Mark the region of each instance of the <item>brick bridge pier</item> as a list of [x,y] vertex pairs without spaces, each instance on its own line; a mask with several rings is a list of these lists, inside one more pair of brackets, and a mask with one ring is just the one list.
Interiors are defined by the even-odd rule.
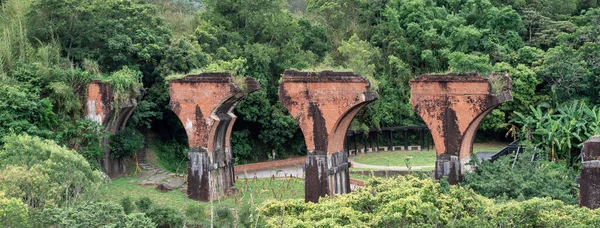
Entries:
[[220,195],[226,195],[235,193],[234,182],[234,162],[230,144],[230,136],[236,117],[232,112],[238,102],[242,100],[248,93],[258,90],[260,86],[257,80],[249,77],[245,79],[245,85],[236,85],[229,73],[205,73],[198,75],[189,75],[183,78],[170,80],[170,104],[173,110],[179,118],[185,128],[190,149],[188,153],[188,187],[187,194],[190,199],[202,201],[210,201],[213,192]]
[[595,136],[584,142],[581,151],[581,157],[582,165],[581,176],[579,181],[580,187],[579,206],[587,207],[591,209],[600,208],[600,136]]
[[[112,135],[113,135],[124,128],[127,121],[135,109],[137,105],[135,98],[131,97],[124,102],[117,104],[112,87],[107,83],[95,80],[88,84],[87,94],[88,94],[86,105],[86,117],[103,125],[104,128]],[[109,177],[113,177],[120,176],[126,172],[126,167],[123,159],[115,159],[110,157],[110,147],[108,146],[109,138],[102,139],[101,145],[104,149],[104,158],[99,161]],[[119,105],[118,109],[114,106]]]
[[346,193],[350,191],[347,153],[344,149],[344,138],[351,122],[360,109],[378,98],[378,93],[369,90],[370,84],[366,78],[351,72],[335,72],[331,71],[313,72],[302,72],[285,70],[283,80],[279,88],[279,96],[282,103],[299,124],[304,136],[308,152],[305,163],[305,201],[317,202],[319,197],[323,196]]
[[431,132],[435,145],[437,157],[435,171],[435,178],[439,179],[444,176],[448,177],[449,183],[454,184],[461,181],[465,170],[464,165],[469,162],[476,130],[485,116],[502,103],[512,100],[512,81],[507,75],[493,74],[489,80],[477,74],[452,75],[422,75],[410,81],[411,93],[411,103],[415,111],[423,120]]

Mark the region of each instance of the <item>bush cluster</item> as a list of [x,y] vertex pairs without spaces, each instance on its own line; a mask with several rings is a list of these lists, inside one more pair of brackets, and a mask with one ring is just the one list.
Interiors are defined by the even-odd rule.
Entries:
[[538,197],[549,197],[549,198],[562,201],[567,204],[577,204],[578,194],[578,185],[576,181],[577,172],[573,169],[564,164],[559,164],[543,160],[531,162],[532,153],[526,153],[520,155],[516,162],[513,156],[508,156],[502,157],[494,162],[485,161],[479,164],[474,172],[466,173],[465,179],[460,185],[472,189],[477,193],[487,197],[499,199],[512,199],[521,201]]
[[157,158],[158,165],[162,168],[169,171],[178,173],[187,172],[187,153],[188,147],[172,141],[163,144],[157,143],[150,144]]
[[89,227],[156,227],[155,223],[148,217],[141,213],[136,213],[126,214],[121,206],[117,204],[99,202],[101,203],[92,203],[79,205],[71,208],[48,208],[43,210],[35,216],[34,220],[37,227],[80,227],[82,228]]
[[258,222],[267,227],[423,227],[515,227],[553,227],[578,226],[597,227],[600,223],[600,211],[581,208],[548,198],[535,198],[523,201],[498,201],[490,199],[476,193],[472,190],[459,186],[451,186],[443,181],[435,181],[430,178],[423,179],[412,176],[402,176],[389,179],[374,178],[369,181],[365,187],[349,194],[340,195],[335,198],[321,198],[318,204],[306,203],[302,200],[274,201],[267,201],[260,206]]
[[114,158],[124,158],[133,156],[136,152],[144,148],[144,138],[142,134],[135,130],[131,128],[127,128],[123,130],[112,136],[111,135],[111,140],[109,144],[111,151],[110,157]]

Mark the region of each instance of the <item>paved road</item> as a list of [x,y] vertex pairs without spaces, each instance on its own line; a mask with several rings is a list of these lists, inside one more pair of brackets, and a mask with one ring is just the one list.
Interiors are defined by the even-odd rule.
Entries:
[[[242,179],[246,177],[251,178],[257,177],[258,178],[263,178],[275,176],[276,177],[292,176],[297,177],[304,178],[304,171],[302,165],[293,165],[295,166],[279,167],[265,170],[251,171],[244,173],[236,173],[237,177]],[[357,163],[352,161],[353,168],[360,168],[378,170],[385,170],[406,171],[410,171],[406,166],[384,166],[370,165]],[[412,171],[416,171],[421,170],[427,168],[434,168],[434,166],[412,166],[410,170]]]
[[433,168],[436,166],[411,166],[410,170],[408,167],[404,166],[384,166],[370,165],[357,163],[352,161],[352,167],[355,168],[361,168],[379,170],[385,170],[404,171],[414,171],[421,170],[425,168]]
[[295,177],[298,177],[303,178],[304,176],[303,164],[301,165],[297,165],[284,167],[280,167],[264,170],[252,171],[236,173],[237,178],[242,178],[242,179],[246,177],[248,178],[252,178],[256,177],[258,178],[273,177],[271,176],[280,177],[289,176],[291,175]]
[[499,152],[478,152],[476,155],[480,163],[481,162],[484,160],[491,160],[491,159],[493,156],[494,155],[498,153]]

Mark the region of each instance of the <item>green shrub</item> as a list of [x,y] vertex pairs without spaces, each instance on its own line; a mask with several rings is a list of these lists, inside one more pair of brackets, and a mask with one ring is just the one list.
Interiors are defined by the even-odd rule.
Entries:
[[39,93],[20,85],[10,85],[0,80],[0,138],[15,132],[24,132],[28,134],[44,137],[52,135],[52,132],[49,130],[52,125],[56,124],[56,116],[52,111],[52,106],[51,101],[47,98],[41,99]]
[[141,213],[134,213],[127,215],[127,218],[125,222],[125,227],[130,228],[140,227],[141,228],[152,227],[156,227],[156,224],[152,222],[152,220],[148,218],[145,214]]
[[231,135],[231,143],[236,163],[237,164],[243,164],[251,160],[254,151],[248,139],[250,134],[250,133],[247,129],[243,129],[245,130],[233,131]]
[[189,204],[186,209],[186,222],[187,224],[202,225],[207,221],[209,221],[208,215],[204,206],[200,204],[194,204]]
[[0,192],[0,227],[30,227],[29,220],[28,210],[27,205],[22,202],[21,200],[13,198],[5,198],[4,192]]
[[216,208],[215,208],[214,212],[215,216],[215,220],[214,222],[216,227],[233,227],[235,218],[233,216],[230,209],[226,207],[221,206]]
[[136,213],[126,215],[120,205],[111,203],[90,203],[68,208],[48,208],[43,210],[37,214],[35,219],[36,227],[121,227],[155,227],[156,225],[147,217],[142,214]]
[[31,207],[42,208],[46,206],[71,206],[87,197],[92,197],[97,185],[101,179],[100,174],[92,169],[89,164],[81,155],[74,151],[57,145],[52,141],[42,139],[24,134],[14,135],[4,137],[4,146],[0,151],[0,189],[11,197],[20,198]]
[[155,205],[146,213],[146,216],[152,220],[157,226],[162,227],[170,227],[174,228],[183,226],[183,217],[181,213],[177,210],[172,208]]
[[549,105],[544,103],[537,106],[538,107],[529,106],[529,113],[523,114],[519,112],[515,112],[516,116],[511,122],[520,125],[521,129],[517,133],[518,137],[524,140],[525,143],[535,146],[548,154],[551,159],[570,159],[572,161],[579,156],[581,145],[584,141],[593,136],[600,134],[600,106],[595,106],[589,105],[584,101],[574,100],[561,104],[557,104]]
[[252,206],[248,203],[245,204],[240,206],[238,212],[238,217],[240,218],[238,222],[238,226],[243,227],[253,227],[253,220],[250,218],[257,216],[257,212],[254,208],[250,207]]
[[78,148],[77,151],[79,153],[91,163],[95,163],[99,159],[104,158],[104,149],[99,142],[106,137],[108,137],[108,133],[100,123],[89,119],[80,119],[82,120],[77,120],[73,123],[65,123],[60,126],[62,128],[56,132],[54,139],[58,142],[70,148]]
[[513,164],[514,158],[511,156],[502,157],[494,162],[485,161],[477,167],[476,171],[465,174],[465,180],[460,184],[466,187],[472,189],[479,194],[488,197],[502,199],[524,200],[536,197],[549,197],[553,199],[560,200],[568,204],[577,204],[578,192],[578,186],[575,181],[577,173],[572,169],[563,164],[557,164],[552,162],[544,161],[530,162],[531,153],[521,154],[517,162]]
[[119,105],[127,101],[132,98],[135,98],[140,95],[140,92],[143,87],[141,80],[142,80],[142,74],[139,70],[132,69],[124,65],[121,69],[115,72],[108,77],[103,80],[107,82],[111,85],[114,92],[114,96],[115,108],[118,110]]
[[151,145],[157,157],[158,162],[161,168],[165,169],[172,172],[177,172],[181,173],[183,172],[187,172],[187,162],[188,160],[187,155],[188,147],[173,141],[171,141],[163,144],[155,143]]
[[131,197],[127,196],[121,199],[121,205],[125,214],[129,215],[130,214],[133,212],[135,208],[131,199]]
[[258,208],[260,215],[259,226],[274,227],[433,227],[562,227],[568,226],[587,227],[597,227],[600,222],[600,210],[590,210],[547,198],[534,198],[520,202],[512,200],[506,201],[496,201],[480,195],[470,189],[426,178],[422,179],[412,176],[400,176],[387,179],[374,178],[367,182],[366,186],[348,194],[339,195],[334,198],[321,198],[318,204],[306,203],[301,199],[282,201],[269,200],[265,202]]
[[136,201],[135,203],[139,211],[144,212],[148,212],[152,206],[153,204],[152,200],[148,197],[143,197]]
[[[183,222],[184,220],[183,216],[179,211],[172,208],[161,206],[153,203],[153,201],[148,197],[143,197],[136,201],[135,204],[139,211],[144,213],[151,221],[159,227],[179,227],[183,226]],[[191,220],[198,219],[200,222],[202,219],[202,215],[204,212],[201,206],[188,208],[188,213],[194,218]]]
[[110,156],[113,158],[121,158],[130,157],[134,155],[138,151],[144,148],[144,136],[136,130],[131,128],[125,128],[125,129],[112,136],[109,145],[111,149]]

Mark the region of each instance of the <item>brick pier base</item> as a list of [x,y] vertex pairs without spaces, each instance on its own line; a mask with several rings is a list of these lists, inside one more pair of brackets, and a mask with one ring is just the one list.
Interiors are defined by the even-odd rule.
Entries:
[[600,208],[600,137],[596,136],[584,142],[581,152],[582,160],[582,165],[581,176],[579,181],[580,185],[579,205],[585,207],[592,209]]

